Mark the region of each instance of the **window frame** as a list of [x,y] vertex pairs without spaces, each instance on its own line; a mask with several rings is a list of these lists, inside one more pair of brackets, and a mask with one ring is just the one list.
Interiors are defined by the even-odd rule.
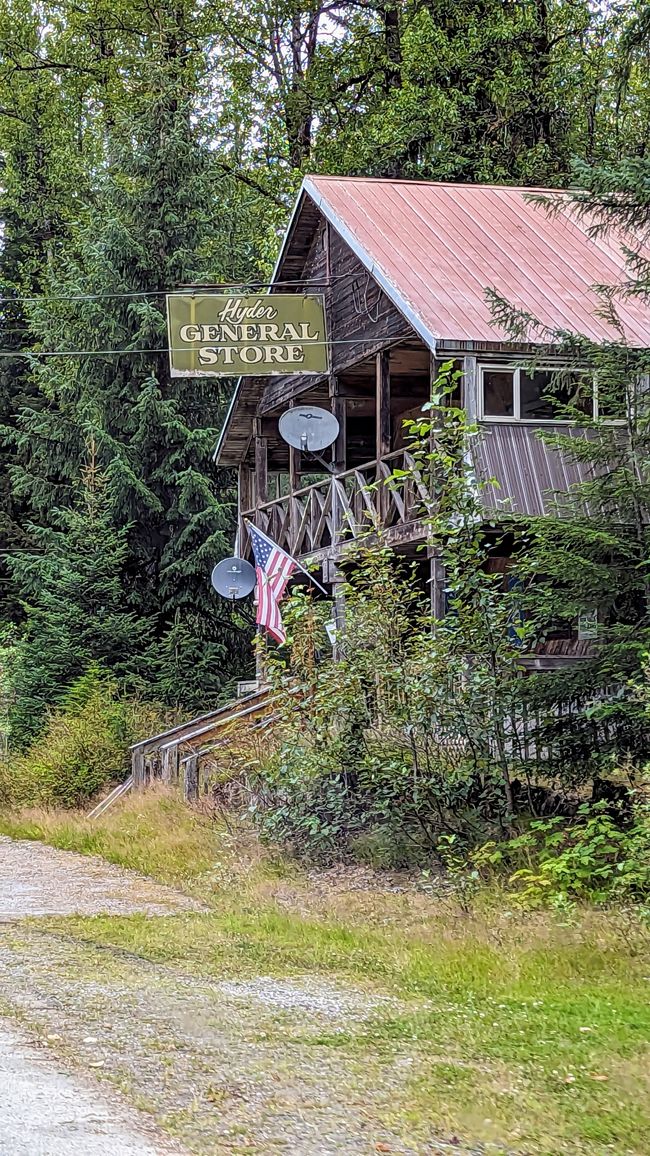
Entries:
[[[548,418],[532,417],[521,417],[520,376],[523,368],[526,373],[526,367],[502,362],[479,362],[478,367],[478,387],[477,410],[480,421],[499,423],[512,423],[540,425],[549,425],[565,423],[571,419],[559,417]],[[484,373],[489,372],[505,372],[513,373],[513,415],[493,415],[485,412]],[[590,420],[597,420],[599,416],[597,374],[593,374],[592,412]],[[535,371],[555,373],[564,369],[571,369],[575,367],[559,364],[541,364],[535,366]],[[620,424],[624,419],[613,419],[605,419],[612,424]]]

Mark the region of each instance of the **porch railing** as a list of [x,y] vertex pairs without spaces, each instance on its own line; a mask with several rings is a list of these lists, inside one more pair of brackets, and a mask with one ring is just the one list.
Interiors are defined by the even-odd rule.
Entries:
[[[426,537],[421,515],[432,503],[430,492],[412,454],[402,448],[380,459],[331,477],[242,513],[284,549],[295,556],[304,557],[328,551],[345,542],[382,529],[392,543],[411,541]],[[240,530],[242,546],[246,546],[247,537],[242,526]]]

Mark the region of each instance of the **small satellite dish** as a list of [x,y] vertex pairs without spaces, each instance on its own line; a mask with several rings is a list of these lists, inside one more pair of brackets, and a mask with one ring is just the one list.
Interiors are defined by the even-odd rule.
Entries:
[[211,577],[212,584],[216,591],[223,597],[230,600],[236,600],[246,597],[254,589],[256,581],[256,573],[254,567],[244,559],[233,557],[222,560],[214,567]]
[[315,406],[297,406],[284,412],[279,419],[279,431],[282,438],[291,446],[303,452],[317,453],[331,445],[337,438],[339,431],[339,423],[335,415],[329,411]]

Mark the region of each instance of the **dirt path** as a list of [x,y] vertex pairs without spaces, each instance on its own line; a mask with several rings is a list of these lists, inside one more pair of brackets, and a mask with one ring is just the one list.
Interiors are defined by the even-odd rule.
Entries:
[[0,922],[31,916],[78,914],[127,914],[139,912],[151,915],[165,915],[181,911],[200,910],[200,906],[186,896],[101,860],[66,851],[61,851],[30,841],[15,841],[0,835]]
[[[148,1113],[159,1135],[176,1137],[187,1154],[218,1156],[240,1152],[271,1156],[362,1156],[384,1151],[407,1156],[428,1156],[451,1151],[461,1156],[465,1150],[411,1134],[399,1111],[401,1085],[420,1060],[415,1053],[377,1047],[360,1053],[337,1043],[349,1031],[401,1010],[396,1000],[323,981],[321,977],[211,981],[193,977],[125,951],[83,941],[67,933],[65,919],[54,928],[38,920],[20,921],[20,915],[43,911],[140,910],[162,912],[194,907],[189,900],[107,865],[32,844],[13,844],[0,841],[0,912],[13,921],[0,926],[0,1013],[17,1022],[70,1072],[82,1071],[120,1091],[122,1101]],[[17,1152],[7,1141],[13,1118],[0,1096],[0,1156]],[[66,1146],[66,1156],[95,1156],[82,1133],[78,1145],[72,1137]],[[135,1147],[129,1139],[114,1141],[111,1156],[159,1150]],[[186,916],[169,917],[170,934],[182,935]],[[33,1146],[28,1152],[57,1156],[60,1149]],[[133,1133],[142,1132],[141,1115],[133,1114]],[[42,1070],[34,1086],[42,1089]]]
[[19,1032],[0,1027],[0,1083],[2,1087],[0,1113],[0,1153],[7,1156],[69,1156],[77,1152],[90,1156],[155,1156],[176,1150],[135,1128],[122,1106],[108,1100],[79,1077],[62,1072],[45,1049],[29,1044]]

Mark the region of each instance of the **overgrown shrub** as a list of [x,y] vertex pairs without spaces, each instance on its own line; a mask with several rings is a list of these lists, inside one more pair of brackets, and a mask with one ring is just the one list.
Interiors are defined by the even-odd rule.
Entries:
[[[616,591],[608,590],[608,620],[579,662],[559,671],[529,674],[521,658],[547,640],[557,609],[576,622],[582,606],[602,606],[591,586],[606,583],[612,548],[623,570],[636,555],[582,511],[586,493],[575,494],[574,518],[489,519],[480,493],[490,482],[477,483],[470,469],[472,440],[481,434],[449,400],[455,377],[450,365],[443,369],[440,390],[411,426],[413,465],[397,471],[388,484],[403,485],[405,476],[422,496],[421,514],[439,573],[444,573],[445,612],[434,615],[421,568],[383,545],[381,525],[369,525],[367,539],[343,555],[345,622],[333,661],[323,624],[328,608],[300,590],[286,604],[287,645],[269,652],[267,667],[278,699],[275,749],[256,768],[256,811],[264,829],[303,853],[321,858],[356,853],[379,855],[389,865],[391,844],[396,865],[429,863],[453,837],[456,857],[492,839],[499,844],[520,835],[529,820],[570,820],[582,804],[599,802],[596,788],[624,758],[637,775],[650,745],[649,714],[636,684],[648,629],[647,606],[627,621],[644,585],[646,568],[629,578],[634,597],[617,606]],[[592,454],[591,441],[582,439],[583,453]],[[623,829],[610,814],[611,831]]]
[[650,802],[640,795],[624,813],[605,800],[581,803],[572,821],[562,817],[532,821],[525,832],[500,845],[489,843],[471,856],[473,866],[508,869],[510,884],[519,902],[526,907],[554,906],[562,909],[578,900],[604,904],[615,900],[645,902],[650,896]]
[[111,782],[123,779],[129,772],[129,745],[144,732],[155,730],[160,712],[148,705],[118,699],[115,684],[98,667],[92,667],[71,686],[60,709],[50,714],[45,730],[25,753],[7,756],[0,766],[0,803],[9,807],[32,805],[73,807],[84,803]]
[[[384,547],[362,548],[345,582],[346,630],[334,662],[323,624],[329,608],[313,601],[309,592],[297,591],[285,606],[289,645],[268,655],[268,672],[278,699],[279,721],[275,728],[275,748],[254,772],[257,781],[256,814],[264,830],[274,839],[288,842],[301,853],[323,859],[348,854],[382,843],[380,856],[386,867],[427,863],[435,855],[441,834],[455,833],[472,844],[508,827],[510,767],[504,767],[498,756],[499,713],[496,706],[513,674],[506,658],[496,679],[479,662],[469,671],[455,619],[433,634],[428,599],[418,591],[410,566]],[[497,611],[506,619],[507,607]]]

